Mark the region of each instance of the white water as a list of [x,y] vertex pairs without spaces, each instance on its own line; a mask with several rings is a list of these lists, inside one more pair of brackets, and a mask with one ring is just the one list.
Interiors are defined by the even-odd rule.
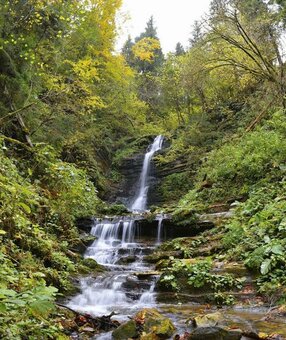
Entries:
[[163,216],[159,216],[158,222],[157,235],[157,244],[160,244],[161,243],[162,233],[163,220]]
[[155,139],[149,150],[145,155],[141,173],[140,178],[140,185],[138,193],[131,207],[132,212],[133,211],[144,211],[146,210],[146,206],[149,187],[148,182],[148,178],[150,167],[151,160],[154,154],[162,148],[163,139],[164,139],[162,135],[158,135]]
[[[151,276],[146,279],[137,279],[136,272],[143,273],[150,270],[150,266],[146,264],[142,261],[144,254],[152,252],[154,248],[154,243],[148,244],[142,242],[134,221],[130,219],[129,220],[109,221],[111,220],[100,221],[96,221],[90,233],[97,238],[85,253],[85,257],[91,258],[101,264],[106,266],[113,270],[105,273],[95,279],[91,277],[81,279],[81,294],[73,297],[67,306],[78,311],[98,316],[111,313],[113,311],[119,311],[123,320],[131,311],[135,311],[144,307],[153,306],[155,303],[155,295],[154,290],[156,277]],[[130,257],[132,257],[132,263],[123,262]]]
[[[123,218],[100,220],[95,220],[91,233],[97,238],[87,250],[84,256],[95,260],[99,263],[109,268],[111,270],[95,278],[91,277],[81,279],[81,293],[76,296],[69,301],[68,306],[75,310],[97,316],[101,316],[105,314],[109,314],[114,311],[119,312],[117,319],[125,319],[131,314],[142,308],[154,306],[156,300],[155,285],[157,277],[151,275],[143,276],[143,279],[137,277],[136,273],[143,273],[151,270],[150,265],[146,264],[143,259],[144,255],[152,252],[155,247],[156,241],[160,243],[161,239],[163,216],[158,216],[158,228],[153,241],[146,243],[140,237],[134,216],[130,216]],[[148,190],[148,177],[151,159],[155,152],[161,149],[163,138],[162,136],[157,136],[145,156],[140,179],[140,189],[131,209],[137,212],[145,210],[146,206]]]

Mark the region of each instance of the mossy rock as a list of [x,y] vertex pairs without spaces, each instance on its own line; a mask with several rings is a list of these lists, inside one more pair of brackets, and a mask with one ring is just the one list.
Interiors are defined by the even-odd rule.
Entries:
[[113,205],[108,205],[102,208],[100,212],[101,214],[111,216],[118,216],[125,215],[130,213],[126,207],[125,205],[121,204],[111,204]]
[[82,264],[90,268],[91,269],[104,269],[104,267],[96,262],[94,259],[90,258],[84,258],[82,262]]
[[170,319],[167,318],[161,314],[155,309],[143,309],[143,310],[137,313],[135,317],[135,320],[142,320],[144,321],[143,326],[143,332],[147,335],[149,335],[150,340],[151,338],[152,340],[151,335],[155,335],[156,336],[160,339],[166,339],[170,338],[173,334],[175,330],[175,326],[173,324]]
[[117,328],[112,334],[113,338],[117,340],[123,340],[132,338],[134,339],[147,340],[151,340],[168,339],[174,334],[175,328],[170,319],[167,318],[161,314],[155,309],[143,309],[135,315],[134,319],[127,322]]
[[132,338],[138,338],[139,336],[139,334],[137,330],[137,326],[135,321],[133,320],[131,320],[126,323],[125,323],[120,326],[115,330],[112,332],[112,336],[114,339],[121,340],[126,340]]
[[95,273],[97,272],[101,272],[105,271],[104,267],[96,262],[94,259],[90,258],[84,258],[86,259],[82,259],[82,260],[78,267],[78,272],[82,274],[90,274],[91,272]]
[[221,324],[223,321],[223,317],[221,313],[217,312],[215,313],[213,313],[204,315],[200,315],[194,318],[193,321],[193,325],[196,327],[209,327],[221,325]]
[[140,340],[157,340],[161,339],[155,334],[153,333],[144,334],[146,333],[142,334],[140,337]]
[[179,259],[183,258],[183,252],[179,250],[180,251],[158,251],[150,255],[145,256],[144,260],[149,263],[156,263],[161,260],[166,260],[170,258],[170,257],[179,258]]
[[240,340],[242,337],[242,332],[239,330],[228,330],[218,327],[202,327],[196,329],[189,335],[188,340]]

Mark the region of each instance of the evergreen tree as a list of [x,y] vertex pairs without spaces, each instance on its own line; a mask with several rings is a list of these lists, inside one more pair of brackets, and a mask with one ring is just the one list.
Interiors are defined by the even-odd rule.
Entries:
[[140,34],[139,36],[135,38],[135,42],[137,42],[142,39],[147,37],[151,38],[158,39],[157,32],[156,26],[155,28],[154,25],[154,19],[152,15],[146,24],[145,31]]
[[175,53],[175,55],[178,56],[184,55],[186,53],[184,48],[182,44],[179,42],[176,44]]
[[145,28],[145,31],[141,33],[138,37],[135,38],[135,43],[139,43],[141,41],[146,38],[150,38],[158,41],[160,46],[153,51],[154,55],[151,62],[143,60],[139,60],[137,57],[135,68],[140,72],[144,72],[142,73],[148,72],[157,73],[159,68],[161,67],[164,61],[164,56],[161,47],[160,41],[157,35],[157,30],[155,26],[154,25],[154,20],[152,15],[151,17],[148,21]]
[[199,21],[195,21],[191,34],[191,38],[189,39],[190,45],[191,47],[195,45],[202,40],[203,35],[202,30],[201,23]]
[[125,59],[128,65],[132,67],[134,66],[134,55],[132,49],[134,45],[134,42],[132,40],[130,35],[129,34],[128,38],[124,44],[122,48],[121,52]]

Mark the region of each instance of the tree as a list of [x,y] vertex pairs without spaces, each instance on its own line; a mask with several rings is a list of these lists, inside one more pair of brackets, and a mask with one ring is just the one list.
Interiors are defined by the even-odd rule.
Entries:
[[195,21],[195,22],[192,29],[191,36],[189,40],[190,46],[192,47],[199,43],[203,38],[202,25],[199,21]]
[[144,31],[136,38],[134,44],[130,37],[128,39],[124,45],[122,50],[122,54],[128,64],[136,71],[137,77],[138,97],[148,105],[149,111],[148,118],[149,120],[154,113],[157,116],[161,109],[162,100],[159,77],[164,60],[164,56],[161,47],[160,41],[157,35],[157,31],[154,25],[154,20],[152,16],[147,23]]
[[230,1],[216,0],[212,2],[213,15],[209,21],[209,41],[216,52],[212,63],[213,67],[234,67],[241,72],[249,73],[256,78],[273,84],[280,99],[281,106],[286,109],[285,92],[285,78],[284,71],[285,65],[280,50],[280,42],[279,44],[280,31],[279,26],[269,7],[263,1],[258,0]]
[[276,21],[268,7],[263,1],[259,0],[229,1],[221,1],[215,0],[216,5],[214,13],[214,17],[210,20],[210,37],[209,41],[223,41],[224,47],[220,46],[217,52],[216,60],[213,60],[217,67],[226,66],[235,67],[241,71],[246,72],[259,79],[272,83],[275,87],[281,103],[284,108],[286,107],[285,96],[285,87],[284,62],[280,52],[279,43],[279,32]]
[[134,67],[134,56],[132,48],[133,50],[134,43],[132,40],[130,35],[129,34],[128,38],[124,44],[122,48],[121,52],[124,57],[126,61],[129,66]]
[[185,54],[185,50],[183,46],[179,41],[176,45],[175,50],[175,54],[176,56],[180,56]]
[[155,27],[154,26],[154,20],[152,16],[148,21],[146,25],[145,31],[141,33],[138,37],[135,38],[135,46],[140,43],[140,41],[147,38],[154,42],[156,39],[157,43],[156,48],[154,48],[153,53],[152,62],[144,60],[139,59],[141,58],[136,58],[135,65],[135,67],[139,73],[142,72],[152,72],[153,74],[158,73],[159,70],[163,63],[164,59],[163,53],[161,47],[160,41],[157,35],[157,31]]

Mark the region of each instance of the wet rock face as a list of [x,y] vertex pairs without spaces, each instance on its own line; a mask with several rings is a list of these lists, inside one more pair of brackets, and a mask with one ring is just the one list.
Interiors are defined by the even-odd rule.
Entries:
[[[109,199],[109,201],[113,201],[120,202],[126,205],[126,206],[130,206],[132,200],[136,195],[139,188],[139,180],[142,169],[145,153],[142,153],[130,158],[126,159],[120,170],[123,180],[117,189]],[[149,176],[148,177],[149,186],[147,206],[158,205],[161,201],[157,188],[161,179],[161,178],[158,174],[157,169],[154,162],[151,160]]]
[[91,217],[85,217],[77,219],[76,224],[78,229],[89,234],[92,227],[94,223],[94,219]]
[[134,339],[147,340],[151,340],[168,339],[174,334],[175,328],[170,319],[167,318],[161,314],[155,309],[148,309],[146,308],[137,313],[134,318],[126,323],[117,328],[112,334],[114,339],[123,340],[132,338]]
[[141,173],[144,156],[146,154],[142,153],[126,159],[120,169],[120,172],[123,178],[123,180],[117,190],[114,194],[113,197],[108,198],[117,202],[121,202],[127,206],[131,205],[131,199],[136,196],[137,188],[137,184]]

